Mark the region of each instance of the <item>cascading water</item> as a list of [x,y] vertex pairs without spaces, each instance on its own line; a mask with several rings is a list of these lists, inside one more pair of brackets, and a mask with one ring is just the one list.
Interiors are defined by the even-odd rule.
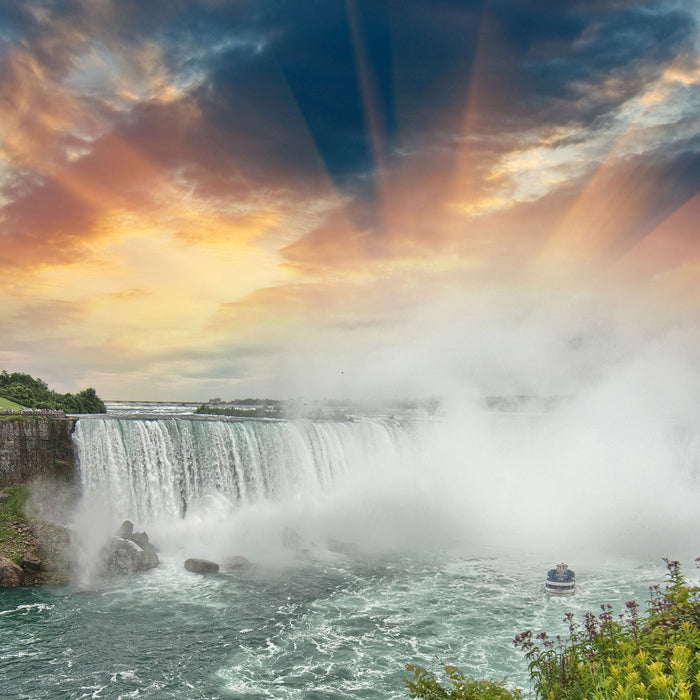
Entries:
[[[405,663],[416,663],[438,671],[435,655],[477,677],[508,678],[510,683],[528,688],[527,661],[512,646],[513,636],[527,628],[567,636],[564,613],[571,609],[578,619],[608,602],[621,612],[627,599],[645,600],[649,586],[664,579],[660,556],[697,555],[699,440],[695,426],[673,429],[659,422],[608,427],[608,419],[593,423],[589,414],[537,416],[465,414],[454,420],[417,422],[368,418],[350,422],[204,420],[164,411],[161,416],[80,417],[75,434],[84,494],[74,533],[87,545],[101,546],[125,517],[135,521],[161,550],[158,568],[125,577],[87,577],[65,587],[0,591],[0,696],[41,698],[148,697],[189,700],[193,697],[298,700],[309,698],[404,698]],[[563,557],[577,572],[577,594],[565,601],[545,596],[544,573]],[[183,569],[184,558],[201,555],[219,562],[236,553],[247,557],[251,566],[201,577]],[[280,539],[287,526],[300,534],[301,546],[289,549]],[[329,547],[331,537],[357,548]],[[686,574],[694,574],[692,558],[684,563]],[[659,541],[644,549],[656,531]],[[583,545],[596,545],[587,556]]]
[[[590,422],[563,419],[562,415],[479,414],[456,421],[418,421],[372,418],[349,421],[281,421],[202,419],[194,416],[136,417],[84,417],[78,421],[75,433],[84,504],[100,515],[106,536],[125,517],[151,529],[163,525],[172,541],[185,520],[190,538],[198,533],[211,550],[217,540],[241,540],[243,531],[257,532],[257,540],[276,538],[275,530],[309,528],[308,538],[340,537],[376,548],[467,546],[471,552],[483,545],[545,551],[578,549],[630,551],[646,547],[649,529],[674,544],[681,541],[694,512],[699,441],[697,431],[673,429],[661,424],[649,426],[643,436],[633,427],[612,433],[605,425],[594,434]],[[620,498],[626,489],[634,491],[634,498]],[[603,478],[609,488],[599,488]]]
[[82,418],[77,425],[74,437],[78,453],[83,491],[86,499],[101,499],[116,516],[127,514],[141,521],[149,522],[164,517],[185,516],[192,505],[207,495],[217,493],[235,505],[242,506],[269,500],[283,500],[301,492],[328,491],[335,481],[353,471],[386,470],[397,466],[406,447],[410,430],[398,421],[366,420],[352,422],[276,421],[236,421],[169,418],[159,420],[96,418]]

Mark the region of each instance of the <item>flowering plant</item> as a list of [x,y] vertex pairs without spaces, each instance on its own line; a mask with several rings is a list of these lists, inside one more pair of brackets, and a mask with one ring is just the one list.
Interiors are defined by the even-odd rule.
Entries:
[[[614,615],[611,605],[601,605],[601,613],[585,613],[582,628],[575,622],[573,613],[567,613],[564,619],[568,624],[569,636],[551,638],[544,632],[524,631],[515,637],[514,644],[524,652],[535,697],[546,700],[700,700],[700,588],[688,583],[682,574],[679,562],[666,559],[667,573],[666,587],[652,586],[646,612],[641,613],[637,601],[627,601],[624,612]],[[410,697],[426,700],[518,700],[524,696],[520,689],[507,689],[505,682],[481,681],[465,676],[456,666],[444,665],[449,680],[446,686],[441,685],[432,673],[418,666],[408,665],[406,669],[414,673],[413,679],[404,681]]]

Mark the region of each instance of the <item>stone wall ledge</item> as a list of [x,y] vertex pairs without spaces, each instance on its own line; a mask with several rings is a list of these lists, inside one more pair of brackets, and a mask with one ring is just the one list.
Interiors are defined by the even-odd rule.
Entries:
[[0,487],[25,483],[38,478],[56,478],[67,481],[72,481],[75,474],[75,457],[72,436],[78,418],[58,411],[27,410],[13,411],[6,409],[0,412]]

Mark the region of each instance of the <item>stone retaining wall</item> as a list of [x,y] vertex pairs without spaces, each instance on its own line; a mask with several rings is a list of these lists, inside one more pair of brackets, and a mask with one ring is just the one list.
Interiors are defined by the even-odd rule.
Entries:
[[77,418],[54,412],[26,412],[11,414],[4,412],[0,417],[0,487],[27,482],[39,477],[51,477],[69,481],[73,480],[75,469],[75,456],[71,437]]

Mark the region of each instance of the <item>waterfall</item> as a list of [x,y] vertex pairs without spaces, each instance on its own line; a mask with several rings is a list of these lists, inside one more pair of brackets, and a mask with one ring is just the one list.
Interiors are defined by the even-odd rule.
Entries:
[[608,548],[618,551],[650,551],[665,556],[697,532],[698,517],[700,430],[695,426],[646,425],[642,433],[634,422],[615,430],[561,413],[539,416],[475,413],[453,420],[419,421],[404,419],[359,418],[354,421],[283,421],[207,419],[191,416],[81,416],[74,432],[83,495],[81,516],[84,531],[101,528],[108,535],[125,517],[146,528],[158,542],[197,544],[196,551],[233,550],[248,552],[275,540],[289,526],[310,542],[330,538],[358,543],[365,549],[436,547],[510,547],[551,552]]
[[203,420],[191,418],[136,419],[100,417],[80,419],[74,433],[83,492],[88,499],[98,499],[117,517],[127,514],[145,523],[163,517],[184,517],[191,505],[206,495],[219,494],[236,507],[263,501],[283,500],[302,492],[328,492],[339,479],[359,470],[375,471],[396,467],[405,452],[408,430],[402,422],[389,420],[365,420],[352,422]]

